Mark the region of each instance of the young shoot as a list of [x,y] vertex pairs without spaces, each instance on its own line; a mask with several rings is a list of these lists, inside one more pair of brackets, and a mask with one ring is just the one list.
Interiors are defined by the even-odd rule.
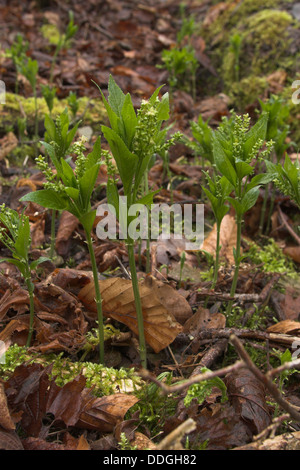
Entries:
[[[253,174],[255,164],[258,158],[266,160],[269,156],[272,149],[273,142],[267,142],[265,150],[261,151],[266,137],[268,118],[268,114],[263,114],[254,126],[250,129],[250,118],[247,114],[243,116],[233,115],[233,125],[227,126],[217,130],[214,135],[213,147],[215,164],[221,175],[225,177],[231,185],[233,191],[232,196],[228,196],[227,199],[235,209],[236,216],[237,230],[236,248],[234,250],[235,270],[230,293],[231,297],[235,295],[237,284],[240,265],[242,259],[241,252],[241,239],[243,218],[245,213],[254,206],[258,198],[260,186],[267,183],[272,180],[272,176],[267,174],[259,174],[251,178]],[[232,309],[233,301],[228,302],[227,314],[229,315]]]
[[29,258],[29,251],[31,242],[29,218],[22,213],[21,215],[17,212],[9,208],[8,209],[3,203],[0,207],[0,221],[1,225],[0,230],[0,242],[11,252],[12,258],[2,258],[0,262],[7,262],[16,266],[19,270],[24,279],[28,290],[30,305],[30,311],[29,328],[26,346],[29,347],[31,343],[32,336],[34,329],[34,286],[31,279],[31,272],[41,263],[49,259],[48,258],[42,257],[30,263]]
[[53,82],[54,69],[56,64],[57,58],[61,50],[69,48],[71,44],[71,41],[75,35],[78,29],[78,26],[74,24],[74,15],[72,11],[69,11],[69,22],[65,31],[65,33],[61,34],[60,34],[58,42],[53,56],[52,61],[50,72],[50,84],[54,83]]
[[[45,158],[40,157],[41,165],[43,164],[44,168],[44,172],[47,182],[44,189],[30,193],[22,197],[21,201],[29,201],[37,203],[43,207],[57,211],[65,210],[73,214],[77,218],[84,228],[87,244],[92,266],[94,284],[95,288],[95,298],[97,309],[99,337],[99,350],[100,362],[104,364],[104,332],[102,306],[97,267],[91,234],[96,215],[96,211],[91,208],[91,197],[98,175],[102,156],[100,138],[98,138],[94,145],[93,151],[86,156],[83,153],[85,143],[81,140],[73,145],[73,150],[77,155],[74,172],[71,166],[61,155],[59,151],[55,152],[55,145],[48,144],[47,148],[50,156],[55,167],[56,172],[50,167]],[[64,135],[65,150],[69,147],[75,133],[74,128],[68,132],[67,127],[63,127],[60,133],[60,137]],[[55,135],[56,130],[53,126],[52,130]]]
[[[175,135],[166,141],[162,141],[160,132],[163,121],[169,120],[169,97],[166,93],[160,100],[158,96],[161,88],[157,89],[148,101],[143,100],[137,113],[134,109],[130,94],[125,95],[110,75],[108,87],[109,95],[107,101],[100,89],[102,98],[107,111],[111,127],[102,126],[102,131],[109,145],[117,166],[118,172],[123,185],[124,196],[126,196],[127,206],[121,214],[119,210],[119,195],[114,177],[109,177],[107,185],[107,195],[108,203],[114,207],[122,229],[128,226],[128,222],[134,220],[137,216],[128,216],[131,205],[138,203],[149,207],[152,203],[155,192],[148,192],[139,197],[140,187],[152,157],[156,153],[160,153],[171,146],[179,136]],[[143,315],[137,277],[134,253],[134,240],[127,234],[126,242],[128,253],[137,317],[141,364],[146,368],[146,347],[144,333]]]

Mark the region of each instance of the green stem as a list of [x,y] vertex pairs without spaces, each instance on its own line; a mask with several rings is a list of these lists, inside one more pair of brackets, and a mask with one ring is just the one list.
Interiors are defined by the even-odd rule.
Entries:
[[276,191],[275,187],[273,185],[272,190],[270,206],[268,213],[267,223],[266,228],[266,234],[268,234],[270,229],[271,222],[271,218],[273,211],[275,201]]
[[54,209],[52,210],[51,227],[51,238],[50,251],[49,255],[51,260],[53,260],[55,248],[55,241],[56,235],[55,230],[56,212],[56,210]]
[[86,239],[88,247],[92,267],[93,277],[95,289],[95,299],[97,310],[98,325],[99,341],[99,360],[100,364],[104,364],[104,327],[102,307],[102,302],[99,283],[98,275],[98,271],[91,235],[85,230]]
[[26,347],[29,347],[31,343],[33,331],[34,331],[34,301],[33,286],[30,277],[30,273],[29,269],[27,275],[26,273],[26,278],[25,280],[29,295],[30,305],[30,313],[29,328],[27,340],[26,345]]
[[266,185],[265,189],[265,193],[263,203],[260,220],[259,227],[259,232],[260,236],[263,232],[263,229],[265,217],[266,210],[268,197],[269,193],[269,185]]
[[217,221],[217,232],[216,251],[215,266],[214,271],[214,275],[212,287],[214,290],[217,282],[219,266],[219,262],[220,244],[220,233],[221,223]]
[[[237,238],[236,243],[235,264],[235,270],[233,279],[230,293],[230,297],[234,297],[236,290],[239,272],[240,262],[240,252],[241,244],[242,222],[242,217],[240,216],[238,217],[237,218]],[[228,316],[231,312],[233,304],[233,300],[228,303],[226,314],[227,313]]]
[[50,72],[50,77],[49,81],[51,85],[53,83],[53,79],[54,69],[56,63],[57,57],[62,47],[61,41],[60,39],[56,47],[52,60]]
[[[149,227],[150,221],[150,216],[148,208],[147,209],[147,217],[148,227],[146,245],[146,272],[147,274],[150,273],[150,225]],[[145,190],[145,194],[146,196],[149,192],[148,175],[148,171],[146,170],[144,176]]]
[[136,312],[137,316],[138,330],[139,340],[140,354],[140,358],[142,366],[146,369],[147,365],[146,346],[144,332],[144,323],[142,307],[137,277],[135,261],[133,241],[131,240],[127,240],[127,246],[129,259],[129,263],[131,274],[132,284],[135,301]]

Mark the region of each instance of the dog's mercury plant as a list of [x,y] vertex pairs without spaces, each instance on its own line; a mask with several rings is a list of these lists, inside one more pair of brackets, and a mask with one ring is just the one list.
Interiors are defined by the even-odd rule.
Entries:
[[31,242],[29,218],[25,214],[20,214],[2,204],[0,207],[0,221],[1,225],[0,230],[0,242],[11,252],[12,258],[2,258],[0,262],[8,262],[16,266],[19,270],[24,279],[28,290],[30,305],[30,310],[29,329],[26,346],[29,347],[31,343],[32,336],[34,329],[34,286],[31,279],[31,271],[35,270],[39,264],[47,260],[48,258],[42,257],[30,263],[29,256],[29,251]]
[[[100,138],[94,144],[92,152],[85,156],[83,152],[84,148],[84,143],[82,139],[72,147],[77,151],[79,160],[75,167],[75,172],[69,163],[62,157],[58,158],[58,154],[55,154],[55,146],[48,145],[49,154],[53,157],[52,161],[55,167],[56,172],[48,165],[44,157],[39,157],[39,164],[47,180],[45,189],[29,193],[21,198],[22,201],[31,201],[49,209],[56,211],[66,210],[76,216],[84,229],[92,266],[93,276],[95,288],[95,298],[97,309],[98,318],[100,362],[104,364],[104,334],[102,306],[97,267],[91,234],[96,215],[96,211],[91,209],[91,197],[98,175],[102,156]],[[72,140],[70,135],[68,134],[67,127],[62,127],[61,132],[68,136],[68,142]]]
[[[273,148],[273,142],[267,142],[263,151],[262,148],[265,141],[268,121],[268,114],[263,114],[254,126],[250,128],[250,118],[247,114],[243,116],[233,115],[233,120],[230,126],[223,126],[215,132],[213,141],[214,161],[219,172],[229,181],[232,186],[233,194],[226,198],[234,208],[236,213],[237,233],[236,248],[234,249],[235,269],[230,294],[232,298],[236,291],[240,264],[242,259],[241,254],[241,243],[242,225],[244,214],[255,205],[259,194],[259,187],[271,181],[273,176],[269,174],[259,174],[251,178],[258,157],[267,160]],[[227,315],[231,312],[233,301],[228,302]]]
[[[161,87],[156,90],[149,100],[143,100],[136,114],[129,92],[126,96],[110,75],[108,86],[108,101],[99,88],[107,112],[111,127],[102,126],[102,131],[109,145],[117,166],[118,172],[123,185],[124,195],[127,199],[126,213],[119,213],[119,195],[114,178],[109,178],[107,185],[107,201],[115,208],[121,227],[129,221],[128,210],[132,204],[138,203],[148,206],[152,204],[155,192],[149,192],[139,197],[141,183],[148,169],[150,161],[154,154],[167,149],[179,138],[179,134],[174,135],[168,140],[162,141],[160,133],[163,121],[169,120],[169,97],[167,93],[163,95],[161,99],[158,97]],[[134,242],[129,235],[126,240],[136,308],[139,338],[140,356],[142,365],[146,368],[146,346],[144,332],[143,316],[136,269],[134,251]],[[136,218],[131,216],[131,221]]]

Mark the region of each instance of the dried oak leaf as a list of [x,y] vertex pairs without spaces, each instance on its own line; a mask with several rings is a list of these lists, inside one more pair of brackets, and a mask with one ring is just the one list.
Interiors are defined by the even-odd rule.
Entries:
[[267,328],[267,331],[270,332],[275,333],[286,334],[294,336],[300,336],[300,322],[291,320],[283,320]]
[[229,398],[236,412],[247,425],[253,434],[258,434],[270,424],[271,420],[265,398],[265,389],[263,384],[246,368],[242,368],[235,372],[231,373],[226,376],[225,381]]
[[77,218],[72,214],[66,211],[63,211],[59,221],[59,225],[56,236],[56,241],[55,246],[57,253],[61,256],[65,256],[68,254],[72,240],[72,235],[77,228],[79,223]]
[[200,306],[190,319],[187,320],[184,325],[184,332],[197,336],[200,330],[205,329],[214,329],[225,328],[226,322],[226,318],[223,314],[217,313],[211,314],[209,310],[204,308]]
[[23,289],[19,288],[13,292],[7,291],[1,299],[0,304],[0,319],[4,318],[9,309],[15,310],[17,314],[21,314],[28,310],[29,301],[29,297],[28,292]]
[[[141,282],[139,287],[141,299],[144,321],[145,340],[153,349],[157,353],[172,343],[177,336],[182,330],[181,325],[175,321],[173,316],[160,301],[152,288],[147,286],[145,282]],[[126,325],[138,336],[138,328],[134,296],[131,281],[120,278],[111,278],[99,282],[102,299],[102,306],[104,316],[112,318]],[[85,307],[96,313],[95,293],[94,284],[90,283],[79,292],[78,297]]]
[[16,432],[12,431],[8,431],[3,429],[0,426],[0,450],[8,450],[12,451],[19,450],[24,450],[22,443]]
[[86,388],[86,379],[81,373],[75,379],[61,387],[56,384],[54,379],[50,379],[51,366],[44,368],[38,363],[29,365],[24,364],[15,369],[14,374],[5,384],[7,398],[9,406],[14,412],[23,411],[21,423],[22,427],[29,436],[45,438],[50,425],[43,424],[45,417],[50,415],[54,417],[52,423],[66,427],[70,426],[103,432],[111,432],[119,421],[124,419],[126,412],[139,400],[134,396],[120,393],[99,398],[92,395],[91,389]]
[[0,426],[6,430],[11,431],[15,429],[15,425],[11,417],[9,410],[8,411],[7,401],[3,384],[1,382],[0,384]]

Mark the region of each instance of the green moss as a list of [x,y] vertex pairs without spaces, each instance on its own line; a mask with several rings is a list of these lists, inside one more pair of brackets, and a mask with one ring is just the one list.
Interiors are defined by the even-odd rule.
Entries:
[[17,345],[13,345],[5,352],[5,360],[3,364],[0,363],[0,375],[3,380],[7,380],[13,373],[16,368],[22,364],[39,363],[45,367],[52,364],[51,378],[55,379],[56,384],[62,387],[81,373],[86,377],[86,388],[93,388],[93,394],[100,396],[109,395],[120,392],[127,393],[135,393],[141,388],[143,382],[133,369],[127,369],[123,368],[117,369],[106,367],[102,365],[90,362],[75,362],[63,357],[63,353],[57,354],[40,355],[35,353],[30,354],[26,348]]
[[[238,107],[250,105],[259,97],[261,98],[268,87],[267,76],[280,68],[287,71],[289,76],[294,76],[297,71],[297,57],[293,51],[296,46],[291,47],[300,24],[288,12],[284,10],[293,0],[270,0],[243,0],[237,5],[228,0],[228,8],[221,12],[211,24],[202,27],[202,34],[206,41],[214,67],[218,70],[220,78],[219,87],[232,98],[233,105]],[[235,34],[241,37],[241,46],[239,60],[239,71],[240,83],[236,83],[235,65],[236,58],[232,50],[230,41]],[[216,88],[215,93],[221,90]]]
[[299,275],[294,268],[293,261],[289,258],[285,256],[280,248],[272,238],[268,242],[263,248],[261,248],[253,242],[250,247],[248,254],[249,258],[252,264],[263,265],[259,267],[262,271],[270,273],[284,273],[288,277],[292,279],[298,279]]
[[[0,129],[5,129],[9,125],[15,125],[20,115],[25,115],[27,119],[27,127],[32,128],[34,124],[35,108],[33,97],[26,98],[20,95],[7,92],[6,95],[6,101],[5,105],[0,105],[1,112],[0,115]],[[102,124],[107,121],[106,113],[101,100],[90,100],[86,97],[78,97],[79,108],[76,116],[83,116],[85,126],[86,125],[90,125],[96,129],[99,129],[99,124]],[[60,100],[55,97],[52,113],[52,117],[62,113],[64,109],[68,106],[66,99]],[[44,98],[37,98],[38,110],[38,117],[40,121],[44,121],[45,114],[49,113],[47,105]]]

